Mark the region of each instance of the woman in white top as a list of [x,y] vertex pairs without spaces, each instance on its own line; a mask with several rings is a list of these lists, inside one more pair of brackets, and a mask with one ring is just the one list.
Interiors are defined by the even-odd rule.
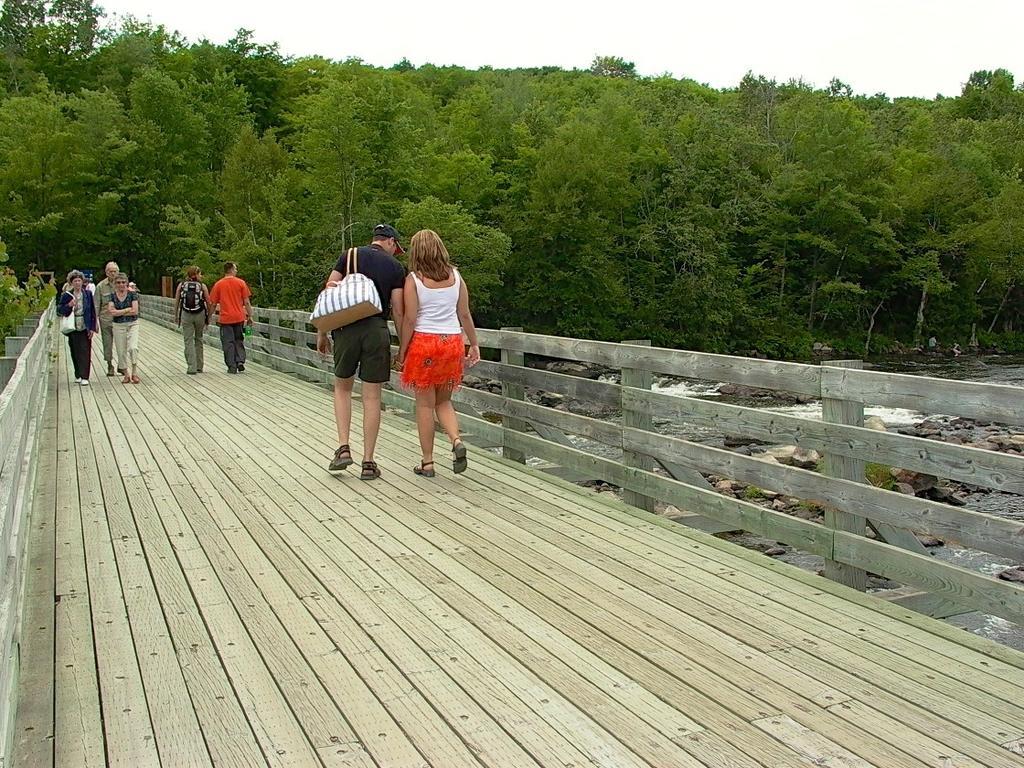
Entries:
[[[481,359],[475,328],[470,311],[468,289],[449,259],[448,253],[440,237],[432,230],[421,230],[412,237],[409,252],[409,272],[404,287],[405,318],[401,330],[398,362],[402,369],[401,379],[404,386],[415,391],[417,424],[423,459],[414,473],[427,477],[435,476],[433,453],[435,416],[452,443],[454,473],[461,473],[467,469],[466,447],[460,439],[457,417],[451,401],[452,392],[461,385],[464,365],[472,366]],[[470,345],[467,355],[463,342],[463,330],[468,338]]]

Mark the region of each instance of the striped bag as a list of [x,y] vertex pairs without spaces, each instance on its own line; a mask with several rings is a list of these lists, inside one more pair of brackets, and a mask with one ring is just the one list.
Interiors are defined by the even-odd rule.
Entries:
[[329,332],[368,317],[382,312],[381,301],[376,287],[370,278],[358,272],[358,249],[352,248],[347,251],[346,275],[340,282],[323,290],[319,295],[310,317],[309,322],[321,332]]

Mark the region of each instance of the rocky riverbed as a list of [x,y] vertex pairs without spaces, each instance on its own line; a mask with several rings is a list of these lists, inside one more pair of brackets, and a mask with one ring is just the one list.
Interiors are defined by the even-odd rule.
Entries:
[[[865,427],[1015,455],[1024,455],[1024,432],[1000,425],[944,416],[927,417],[909,410],[868,407]],[[869,481],[888,490],[1024,521],[1024,497],[944,480],[918,472],[873,465],[869,469]],[[811,397],[735,385],[660,377],[654,383],[654,390],[682,396],[709,398],[811,418],[821,418],[820,403]],[[767,461],[819,472],[821,459],[817,452],[794,446],[766,444],[737,435],[726,435],[692,425],[661,421],[654,424],[658,431]],[[709,474],[704,476],[711,490],[810,521],[823,523],[824,503],[788,496],[723,477]],[[1011,581],[1024,583],[1024,566],[919,533],[922,544],[937,558]],[[721,534],[735,543],[812,571],[820,571],[823,565],[821,558],[797,551],[785,545],[746,533]],[[951,623],[1024,650],[1024,632],[1020,627],[992,616],[968,614],[950,619]],[[541,405],[604,420],[618,421],[621,414],[613,408],[527,387],[526,399]],[[553,372],[618,383],[618,371],[571,361],[552,361],[533,364]],[[612,458],[621,458],[620,450],[578,437],[572,440],[579,448]],[[466,385],[498,394],[502,390],[499,382],[467,376]],[[999,383],[1024,384],[1024,365],[1012,371],[1009,382],[1004,374]],[[871,576],[868,589],[889,589],[900,585]],[[599,491],[618,494],[620,489],[600,481],[587,482]],[[659,511],[671,518],[679,514],[679,510],[663,504]],[[934,375],[935,371],[926,369],[900,372],[919,372]]]

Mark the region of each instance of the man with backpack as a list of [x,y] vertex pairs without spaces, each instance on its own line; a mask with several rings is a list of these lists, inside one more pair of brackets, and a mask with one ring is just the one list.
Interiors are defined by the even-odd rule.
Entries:
[[187,279],[178,285],[175,296],[175,322],[182,330],[184,341],[184,351],[187,367],[186,373],[192,375],[203,372],[204,363],[204,351],[203,338],[209,322],[209,290],[202,280],[201,270],[196,266],[190,266],[187,270]]

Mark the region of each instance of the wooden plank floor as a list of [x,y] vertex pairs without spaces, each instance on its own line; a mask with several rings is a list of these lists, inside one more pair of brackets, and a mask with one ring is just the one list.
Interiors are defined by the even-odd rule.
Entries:
[[455,477],[443,462],[434,481],[411,474],[419,453],[413,426],[392,412],[385,414],[378,456],[385,476],[374,484],[324,471],[335,444],[329,392],[254,364],[229,377],[209,347],[205,374],[186,377],[179,336],[147,322],[142,329],[142,385],[126,386],[98,374],[89,388],[75,386],[61,342],[51,382],[32,531],[22,680],[14,759],[15,766],[460,766],[755,767],[1024,766],[1024,655],[834,585],[703,534],[691,532],[475,449],[468,474]]

